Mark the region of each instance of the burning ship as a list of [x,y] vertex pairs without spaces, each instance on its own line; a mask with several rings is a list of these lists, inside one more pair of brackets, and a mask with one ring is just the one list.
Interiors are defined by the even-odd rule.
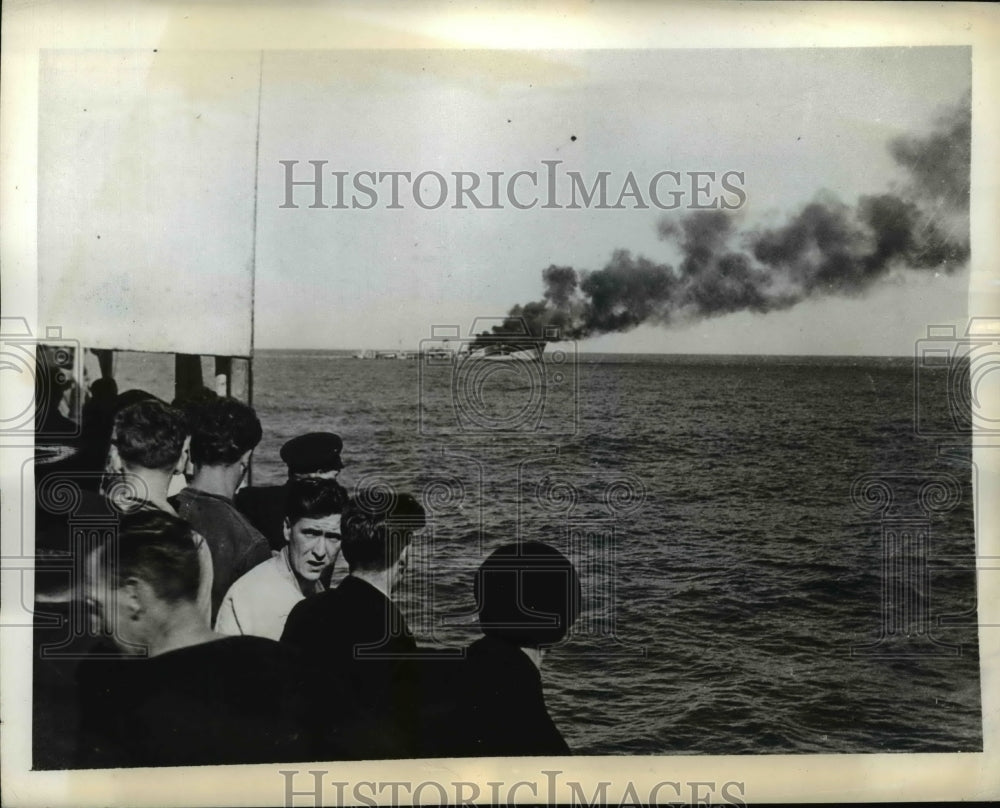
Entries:
[[508,316],[489,330],[476,333],[475,324],[473,330],[475,337],[465,345],[458,355],[462,359],[481,359],[495,361],[541,361],[547,342],[558,339],[557,331],[547,328],[542,336],[533,334],[525,317]]
[[458,355],[463,359],[481,359],[495,361],[541,361],[545,345],[544,341],[534,342],[517,342],[502,340],[483,344],[470,344],[467,351],[462,352]]

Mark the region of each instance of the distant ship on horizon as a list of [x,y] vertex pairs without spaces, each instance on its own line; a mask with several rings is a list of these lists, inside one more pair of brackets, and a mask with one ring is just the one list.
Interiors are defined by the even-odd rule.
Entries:
[[477,345],[466,344],[466,349],[459,352],[458,357],[463,360],[478,359],[496,361],[541,361],[546,343],[542,341],[528,343],[521,341],[498,340]]

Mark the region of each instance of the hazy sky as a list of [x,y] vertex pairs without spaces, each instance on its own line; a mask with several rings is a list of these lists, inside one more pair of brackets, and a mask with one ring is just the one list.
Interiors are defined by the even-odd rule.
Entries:
[[[297,160],[296,180],[313,177],[309,160],[327,160],[324,171],[348,171],[347,184],[358,171],[476,172],[486,184],[488,171],[543,170],[542,160],[561,160],[560,171],[577,170],[589,181],[605,170],[615,197],[630,170],[642,184],[658,171],[743,171],[747,202],[736,214],[742,226],[776,222],[823,190],[853,204],[859,194],[885,192],[906,179],[886,148],[892,136],[926,132],[941,108],[958,102],[970,87],[970,57],[967,48],[749,50],[312,52],[266,53],[263,60],[256,298],[257,347],[390,347],[415,345],[436,324],[469,325],[473,317],[503,315],[512,304],[542,297],[541,271],[552,263],[599,270],[619,247],[661,262],[677,262],[671,246],[657,237],[658,220],[684,211],[555,209],[454,210],[449,203],[435,211],[417,208],[403,182],[402,209],[387,209],[388,181],[382,181],[379,205],[369,210],[310,209],[312,190],[295,189],[296,209],[284,209],[286,160]],[[799,353],[909,353],[928,323],[961,319],[966,311],[967,273],[936,277],[897,276],[864,298],[811,301],[784,313],[729,315],[682,328],[647,327],[586,341],[583,350]],[[332,174],[323,186],[327,205],[335,202]],[[427,182],[432,205],[438,185]]]
[[[413,348],[439,325],[467,330],[475,318],[502,316],[512,305],[542,298],[542,271],[552,264],[599,271],[619,248],[675,268],[683,256],[658,236],[658,225],[687,216],[688,210],[636,209],[628,196],[622,208],[545,209],[545,161],[559,161],[558,199],[567,205],[571,170],[589,186],[605,171],[610,205],[632,174],[647,205],[649,180],[660,172],[678,172],[685,206],[693,202],[690,172],[739,172],[745,204],[730,213],[740,231],[779,224],[818,195],[853,205],[860,195],[899,190],[907,178],[886,147],[897,135],[923,136],[943,110],[963,100],[970,88],[970,50],[962,48],[515,51],[511,50],[318,51],[50,50],[43,59],[39,111],[39,287],[46,312],[89,345],[112,334],[112,348],[173,334],[172,350],[241,353],[249,343],[247,272],[254,246],[254,163],[257,167],[255,341],[256,348]],[[968,272],[949,274],[895,272],[861,298],[815,298],[783,312],[734,314],[667,328],[650,326],[585,340],[579,350],[689,352],[909,354],[929,324],[959,322],[966,316]],[[287,165],[291,160],[296,181],[314,177],[311,161],[323,161],[324,205],[337,203],[335,171],[344,174],[348,200],[371,201],[351,188],[360,172],[435,172],[448,182],[446,203],[431,210],[417,206],[410,182],[400,179],[398,208],[391,208],[390,179],[376,182],[380,200],[369,209],[314,208],[312,188],[293,189],[294,208],[285,207]],[[539,172],[539,191],[523,176],[514,188],[522,201],[541,200],[532,210],[519,210],[502,190],[500,209],[455,209],[454,172],[468,172],[480,181],[479,199],[490,202],[490,171],[500,176],[501,187],[522,170]],[[421,199],[433,207],[439,188],[430,174]],[[674,178],[667,178],[660,201],[669,201]],[[709,200],[721,195],[719,182],[707,184]]]

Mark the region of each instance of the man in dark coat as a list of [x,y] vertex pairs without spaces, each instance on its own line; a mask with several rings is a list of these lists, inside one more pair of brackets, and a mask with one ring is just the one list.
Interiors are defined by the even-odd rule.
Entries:
[[[197,604],[199,561],[188,523],[162,511],[146,510],[123,516],[118,532],[110,534],[87,558],[85,598],[98,627],[108,634],[123,656],[79,668],[80,724],[79,765],[103,767],[262,763],[313,759],[313,710],[309,700],[319,687],[305,678],[306,669],[292,650],[272,640],[255,637],[225,637],[212,632]],[[325,692],[335,698],[324,681]]]
[[413,532],[424,527],[424,508],[411,496],[404,494],[387,497],[361,492],[344,510],[341,520],[341,552],[349,566],[349,575],[335,588],[298,602],[287,619],[281,641],[300,650],[313,668],[339,676],[350,696],[347,704],[332,705],[329,723],[338,737],[328,756],[372,759],[411,757],[416,746],[414,661],[418,653],[416,641],[391,595],[405,570]]
[[[431,697],[425,699],[420,755],[438,757],[562,756],[571,752],[545,707],[540,670],[544,654],[553,645],[563,640],[580,612],[581,586],[573,565],[558,551],[544,543],[532,541],[505,545],[492,553],[477,570],[474,587],[480,626],[485,636],[467,648],[465,661],[458,664],[423,663],[423,681],[430,686]],[[428,705],[435,711],[428,719]]]
[[[324,479],[335,480],[343,466],[341,457],[342,441],[338,435],[327,432],[314,432],[292,438],[281,447],[280,455],[288,469],[288,480],[309,479]],[[285,543],[283,528],[285,515],[284,510],[287,497],[287,483],[280,486],[257,486],[245,488],[236,493],[235,505],[265,537],[273,551],[281,551]]]

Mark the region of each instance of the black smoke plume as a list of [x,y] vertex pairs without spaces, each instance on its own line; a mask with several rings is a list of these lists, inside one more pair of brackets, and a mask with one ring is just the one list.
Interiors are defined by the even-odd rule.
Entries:
[[852,207],[823,192],[778,227],[738,232],[730,215],[722,210],[699,211],[679,219],[665,219],[657,225],[660,238],[675,245],[683,257],[678,266],[655,262],[620,248],[599,271],[578,271],[566,266],[549,266],[543,273],[544,299],[512,307],[505,322],[478,336],[481,343],[523,333],[524,324],[539,343],[558,337],[577,339],[604,333],[627,331],[643,323],[666,324],[744,311],[763,313],[788,308],[807,299],[829,295],[861,295],[894,269],[953,272],[965,264],[969,256],[969,217],[971,118],[969,97],[938,119],[929,135],[894,138],[887,146],[909,181],[896,192],[860,197]]

